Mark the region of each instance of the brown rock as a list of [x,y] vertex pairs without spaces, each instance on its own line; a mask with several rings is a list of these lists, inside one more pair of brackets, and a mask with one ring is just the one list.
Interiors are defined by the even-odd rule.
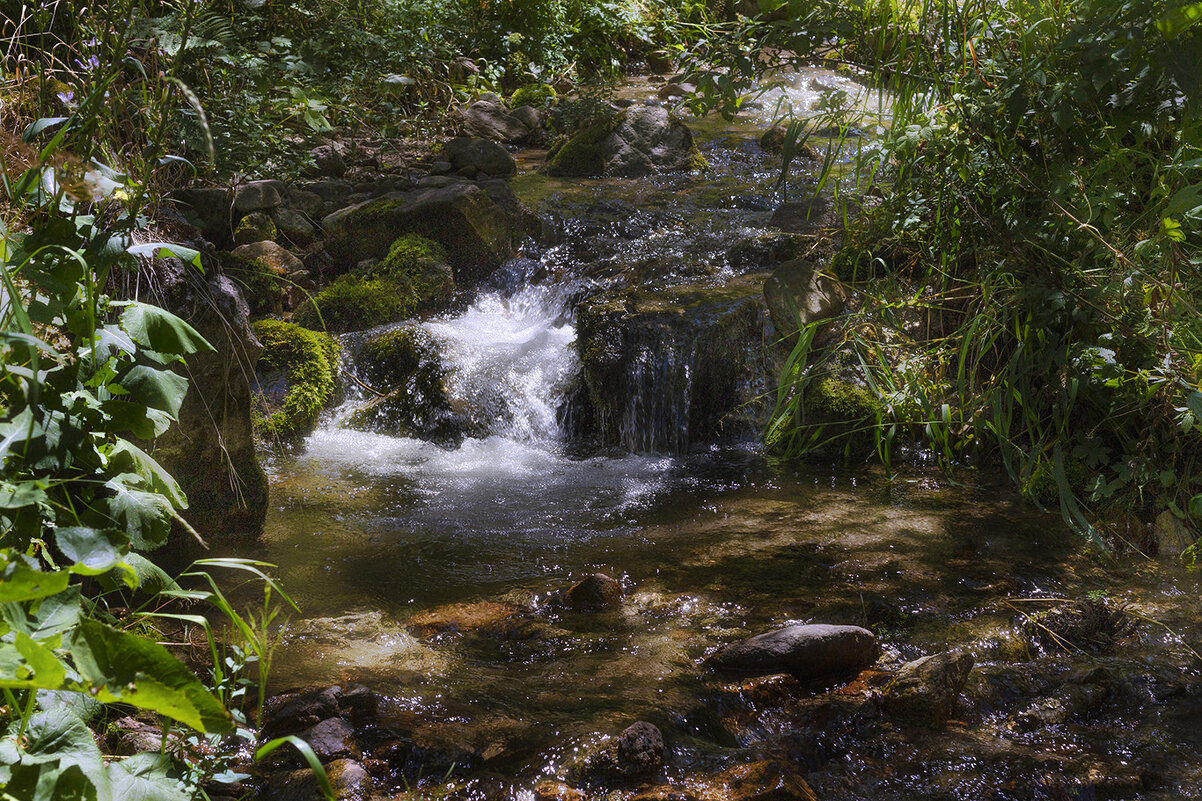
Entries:
[[235,257],[259,263],[281,277],[286,276],[295,271],[304,269],[303,263],[295,256],[280,245],[272,241],[261,241],[238,246],[231,252]]
[[584,796],[581,791],[562,782],[546,780],[539,783],[534,790],[535,801],[583,801]]
[[708,664],[717,669],[754,675],[787,672],[805,679],[828,678],[857,673],[875,662],[880,650],[875,637],[870,631],[860,627],[820,624],[796,624],[757,635],[722,647],[707,660]]
[[816,801],[816,796],[803,777],[790,768],[775,762],[762,761],[733,767],[715,778],[729,789],[725,796],[728,801]]
[[448,631],[471,632],[486,630],[495,631],[502,630],[525,610],[513,604],[494,602],[478,602],[447,605],[416,614],[409,619],[407,628],[417,637],[428,637]]
[[562,598],[563,606],[574,611],[597,611],[616,608],[621,604],[623,590],[621,584],[613,578],[601,573],[594,573],[564,591]]
[[936,726],[944,725],[954,710],[958,695],[963,688],[974,663],[973,657],[968,652],[946,652],[921,658],[903,666],[885,692],[884,709],[889,714]]

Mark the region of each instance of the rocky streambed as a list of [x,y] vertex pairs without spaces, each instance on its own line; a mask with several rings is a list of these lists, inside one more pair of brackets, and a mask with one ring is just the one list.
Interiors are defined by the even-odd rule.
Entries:
[[[289,338],[258,322],[261,339],[303,349],[303,361],[262,361],[257,396],[260,420],[303,407],[263,452],[272,494],[262,537],[245,552],[269,560],[304,611],[284,625],[262,735],[298,734],[313,746],[341,797],[658,801],[787,801],[791,799],[1061,799],[1202,797],[1202,676],[1199,577],[1170,563],[1103,564],[1051,516],[1023,504],[1002,477],[981,469],[946,478],[916,460],[891,479],[867,463],[779,462],[756,445],[796,323],[838,315],[848,296],[820,271],[833,246],[835,204],[812,193],[812,169],[796,170],[788,203],[778,190],[779,158],[760,136],[773,120],[768,103],[731,123],[682,123],[660,106],[680,87],[636,81],[613,98],[605,118],[555,142],[539,112],[488,98],[463,114],[464,137],[385,177],[359,181],[336,150],[315,154],[314,181],[253,183],[179,198],[224,256],[224,273],[242,277],[253,312],[331,329],[331,339]],[[269,800],[317,798],[317,785],[302,763],[280,751],[244,787]],[[803,104],[852,83],[840,75],[798,75],[785,94]]]

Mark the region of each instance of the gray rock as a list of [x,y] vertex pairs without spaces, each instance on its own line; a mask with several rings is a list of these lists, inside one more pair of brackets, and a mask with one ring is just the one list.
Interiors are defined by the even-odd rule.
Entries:
[[879,648],[875,636],[869,631],[857,626],[818,624],[794,624],[724,646],[708,658],[707,664],[721,670],[753,675],[762,675],[787,672],[805,679],[831,678],[853,674],[873,664],[879,655]]
[[278,234],[294,245],[301,247],[311,244],[315,237],[315,229],[303,213],[290,208],[281,207],[273,210],[272,217],[278,230]]
[[773,325],[781,336],[794,336],[802,327],[816,321],[832,318],[843,310],[845,302],[843,291],[838,282],[822,273],[814,263],[804,260],[793,260],[777,266],[764,284],[764,296]]
[[944,724],[954,711],[958,695],[964,687],[974,663],[973,657],[968,652],[945,652],[915,660],[903,666],[897,676],[885,690],[884,709],[889,714],[936,726]]
[[252,243],[238,246],[231,252],[237,258],[255,262],[282,276],[305,268],[302,261],[290,252],[274,241],[257,241]]
[[341,758],[357,758],[360,752],[355,740],[355,734],[352,725],[341,718],[329,718],[314,725],[300,735],[310,746],[319,759],[324,763]]
[[273,240],[278,232],[271,217],[264,213],[256,211],[247,215],[240,221],[235,229],[233,240],[235,245],[244,245]]
[[501,100],[494,95],[485,95],[475,102],[464,108],[459,109],[458,114],[467,132],[473,136],[508,143],[518,142],[530,136],[536,129],[536,125],[530,125],[528,115],[516,115],[510,112]]
[[532,131],[536,131],[540,123],[540,115],[538,110],[532,106],[528,105],[524,105],[516,108],[510,113],[510,117],[517,120]]
[[[324,796],[311,770],[306,769],[270,774],[261,793],[264,801],[326,801]],[[361,764],[348,759],[339,759],[325,766],[328,779],[335,796],[339,801],[368,801],[374,788],[373,780]]]
[[321,145],[314,148],[311,152],[313,163],[309,171],[313,176],[322,177],[341,178],[346,172],[347,167],[343,158],[337,147],[333,145]]
[[339,697],[341,693],[341,687],[337,686],[315,688],[301,692],[287,693],[270,698],[266,703],[263,716],[262,735],[265,740],[289,734],[297,734],[325,720],[337,717],[340,713]]
[[618,736],[616,745],[617,757],[617,770],[624,775],[632,777],[654,774],[663,766],[665,751],[664,739],[658,727],[646,721],[638,721],[627,728]]
[[778,207],[770,220],[770,224],[786,232],[811,234],[827,231],[837,230],[840,226],[837,212],[830,200],[823,196],[813,198],[787,202]]
[[636,105],[616,113],[612,118],[595,123],[574,135],[550,156],[547,165],[548,175],[593,177],[604,175],[635,177],[667,171],[687,171],[705,167],[705,161],[696,146],[690,128],[660,105]]
[[451,162],[439,160],[430,163],[429,168],[429,172],[430,176],[440,176],[445,175],[454,171],[454,166]]
[[282,185],[279,181],[263,180],[250,182],[241,186],[235,191],[234,200],[234,210],[241,214],[262,210],[269,211],[282,204]]

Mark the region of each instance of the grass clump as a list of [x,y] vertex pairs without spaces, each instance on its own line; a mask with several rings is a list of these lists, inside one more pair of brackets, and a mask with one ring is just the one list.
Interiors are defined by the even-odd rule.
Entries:
[[264,348],[259,361],[259,374],[282,373],[286,380],[287,388],[281,403],[275,405],[262,392],[257,395],[258,404],[267,411],[254,417],[255,432],[268,441],[286,441],[293,440],[311,431],[320,413],[334,397],[337,387],[338,344],[328,334],[309,330],[291,323],[269,319],[255,322],[251,326]]
[[445,250],[439,245],[417,234],[407,234],[394,241],[384,259],[370,266],[340,277],[297,310],[293,320],[306,328],[339,332],[361,330],[405,319],[418,312],[436,308],[449,302],[454,292],[454,283],[450,267],[446,263]]

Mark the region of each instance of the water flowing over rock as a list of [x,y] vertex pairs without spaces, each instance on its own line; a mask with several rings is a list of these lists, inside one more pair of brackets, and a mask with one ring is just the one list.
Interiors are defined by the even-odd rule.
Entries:
[[575,611],[597,611],[611,609],[620,605],[623,594],[622,585],[615,579],[602,573],[596,573],[567,588],[558,599],[565,608]]
[[582,435],[595,437],[603,447],[618,446],[632,452],[685,452],[693,443],[750,430],[756,423],[746,415],[757,411],[753,401],[760,395],[765,374],[765,318],[759,277],[748,276],[721,287],[699,285],[660,290],[618,290],[602,293],[583,302],[578,313],[579,340],[586,396]]
[[758,675],[787,672],[806,679],[822,679],[854,674],[876,661],[880,650],[875,637],[870,631],[857,626],[818,624],[794,624],[724,646],[708,658],[707,664],[718,669],[733,672]]

